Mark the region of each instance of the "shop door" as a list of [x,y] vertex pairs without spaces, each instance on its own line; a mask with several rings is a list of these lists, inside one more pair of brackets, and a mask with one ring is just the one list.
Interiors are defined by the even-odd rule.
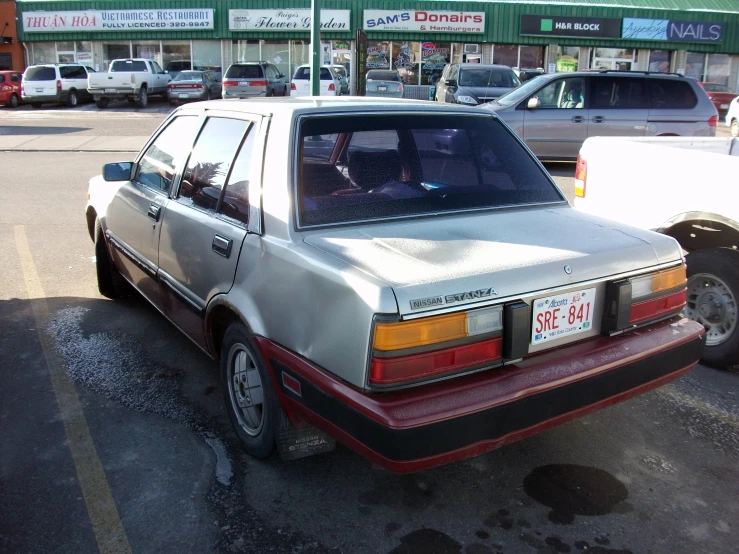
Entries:
[[608,70],[631,71],[633,64],[633,60],[629,59],[609,58],[593,58],[593,62],[592,69],[601,70]]

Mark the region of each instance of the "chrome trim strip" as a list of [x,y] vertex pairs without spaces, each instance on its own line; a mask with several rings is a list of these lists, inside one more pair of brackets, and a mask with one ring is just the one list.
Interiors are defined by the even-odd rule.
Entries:
[[201,317],[203,317],[205,312],[205,303],[198,298],[191,298],[187,291],[172,277],[161,269],[159,272],[159,281],[174,293],[173,294],[185,304],[191,310]]
[[108,229],[106,231],[106,235],[111,244],[133,263],[153,279],[157,280],[157,275],[156,266],[147,259],[139,255],[135,250],[119,239]]

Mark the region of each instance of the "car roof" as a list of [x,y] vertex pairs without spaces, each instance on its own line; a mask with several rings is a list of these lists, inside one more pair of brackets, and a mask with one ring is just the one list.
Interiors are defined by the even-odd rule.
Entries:
[[464,67],[475,68],[494,68],[507,69],[512,70],[509,66],[498,64],[489,64],[467,63],[459,63],[460,68]]
[[675,73],[663,73],[644,71],[630,71],[608,70],[606,71],[596,70],[584,71],[553,73],[546,73],[542,76],[546,78],[581,76],[596,77],[600,76],[607,77],[639,77],[693,81],[697,82],[696,80],[686,76]]

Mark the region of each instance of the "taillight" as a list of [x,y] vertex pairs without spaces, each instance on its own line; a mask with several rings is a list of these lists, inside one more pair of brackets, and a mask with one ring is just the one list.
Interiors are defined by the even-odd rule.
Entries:
[[267,86],[268,84],[269,83],[265,80],[261,81],[250,81],[249,84],[251,86]]
[[577,197],[584,198],[585,196],[587,173],[587,164],[585,159],[579,154],[577,160],[575,175],[575,196]]
[[330,91],[336,91],[334,83],[330,83],[328,89]]
[[294,82],[291,82],[291,86],[290,89],[293,90],[297,90],[296,85]]
[[171,89],[174,88],[174,85],[170,83],[170,84],[167,85],[167,89]]
[[503,354],[503,307],[498,306],[482,309],[409,321],[388,323],[376,322],[373,343],[373,354],[370,367],[369,381],[371,385],[392,385],[424,379],[448,373],[501,363]]
[[403,92],[404,90],[403,84],[399,82],[397,91],[399,92]]
[[203,87],[205,86],[201,84],[198,84],[194,85],[194,88],[201,89],[205,88]]
[[21,83],[20,90],[21,96],[25,95],[24,94],[24,85],[25,84]]
[[718,122],[718,115],[713,115],[715,116],[710,117],[708,121],[708,125],[711,127],[716,127]]
[[62,84],[60,80],[57,80],[56,83],[56,88],[57,92],[60,92],[62,89]]
[[239,85],[239,83],[235,81],[225,81],[222,83],[224,87],[234,87]]

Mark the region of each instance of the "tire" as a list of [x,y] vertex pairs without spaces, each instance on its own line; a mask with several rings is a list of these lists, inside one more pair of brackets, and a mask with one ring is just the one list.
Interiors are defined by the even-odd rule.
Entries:
[[701,360],[708,365],[723,368],[739,364],[739,253],[727,248],[720,248],[693,251],[687,257],[688,290],[686,312],[689,318],[699,322],[706,328],[706,343]]
[[138,96],[136,100],[136,105],[140,108],[146,108],[148,104],[148,96],[146,87],[141,87]]
[[30,103],[34,109],[40,109],[42,106],[42,104],[37,102]]
[[11,94],[8,104],[6,105],[11,108],[17,108],[19,104],[19,100],[17,95],[14,92],[13,94]]
[[76,90],[72,89],[68,92],[67,105],[70,107],[76,107],[79,103],[79,98],[77,93]]
[[115,266],[109,254],[100,221],[96,218],[94,238],[95,240],[96,272],[98,288],[101,295],[111,299],[118,298],[125,295],[127,287],[127,283]]
[[[276,445],[276,431],[286,418],[277,397],[258,350],[246,327],[240,323],[233,323],[227,330],[222,341],[220,362],[221,370],[221,381],[227,410],[234,429],[249,454],[260,459],[268,457],[273,451]],[[258,405],[253,398],[261,390],[262,403]]]
[[169,102],[171,106],[175,106],[175,108],[178,104],[177,100],[171,99]]
[[96,106],[100,109],[105,109],[108,107],[109,101],[107,98],[102,98],[95,100],[95,102]]
[[733,137],[739,137],[739,120],[733,118],[730,127],[730,135]]

